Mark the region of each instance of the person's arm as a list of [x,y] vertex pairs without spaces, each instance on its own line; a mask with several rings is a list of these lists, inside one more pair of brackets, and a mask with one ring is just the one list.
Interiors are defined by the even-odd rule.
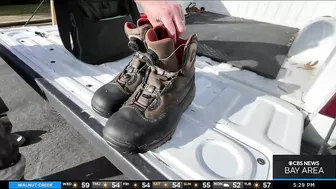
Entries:
[[151,23],[154,26],[161,24],[162,24],[167,28],[169,32],[171,37],[176,41],[176,38],[180,37],[180,36],[186,29],[185,24],[185,20],[182,7],[179,3],[170,1],[162,0],[155,1],[141,0],[135,0],[135,2],[143,8],[144,12]]

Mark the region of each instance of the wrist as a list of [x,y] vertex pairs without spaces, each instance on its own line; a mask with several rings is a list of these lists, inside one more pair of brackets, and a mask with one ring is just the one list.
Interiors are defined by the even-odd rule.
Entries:
[[144,6],[142,5],[146,4],[144,0],[134,0],[135,3],[141,6]]
[[134,0],[136,4],[140,5],[143,9],[145,9],[155,6],[157,6],[158,2],[156,1],[142,0]]

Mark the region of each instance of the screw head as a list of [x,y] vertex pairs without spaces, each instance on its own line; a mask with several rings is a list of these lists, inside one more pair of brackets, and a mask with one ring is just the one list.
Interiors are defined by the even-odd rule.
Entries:
[[257,161],[259,164],[264,165],[265,165],[265,160],[261,158],[258,158]]

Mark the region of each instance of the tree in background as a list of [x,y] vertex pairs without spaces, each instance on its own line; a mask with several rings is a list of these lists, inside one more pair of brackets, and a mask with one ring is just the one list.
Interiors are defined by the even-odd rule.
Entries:
[[0,0],[0,5],[10,5],[12,1],[13,0]]
[[12,4],[34,4],[39,3],[42,1],[40,0],[12,0]]
[[42,1],[40,0],[0,0],[0,5],[15,5],[30,4],[34,4],[39,3]]

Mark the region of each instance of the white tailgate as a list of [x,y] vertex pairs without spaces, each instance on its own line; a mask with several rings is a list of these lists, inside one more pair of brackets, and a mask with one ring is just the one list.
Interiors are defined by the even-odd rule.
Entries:
[[[241,71],[226,64],[214,65],[207,64],[208,58],[198,57],[196,65],[197,69],[196,77],[197,93],[194,102],[184,114],[174,136],[171,140],[159,148],[141,156],[148,161],[170,179],[256,179],[260,180],[272,178],[272,154],[299,154],[303,127],[303,115],[291,104],[246,85],[230,79],[234,73],[244,73],[248,71]],[[56,27],[35,27],[0,30],[0,42],[33,69],[100,122],[104,124],[107,120],[97,115],[91,110],[90,101],[94,91],[114,78],[119,71],[130,61],[131,57],[126,58],[116,62],[95,66],[84,64],[77,60],[62,46]],[[47,34],[46,38],[35,35],[35,31],[41,31]],[[253,75],[257,82],[263,83],[264,78]],[[230,73],[231,77],[226,77],[224,73]],[[221,70],[223,74],[219,74],[217,70]]]

